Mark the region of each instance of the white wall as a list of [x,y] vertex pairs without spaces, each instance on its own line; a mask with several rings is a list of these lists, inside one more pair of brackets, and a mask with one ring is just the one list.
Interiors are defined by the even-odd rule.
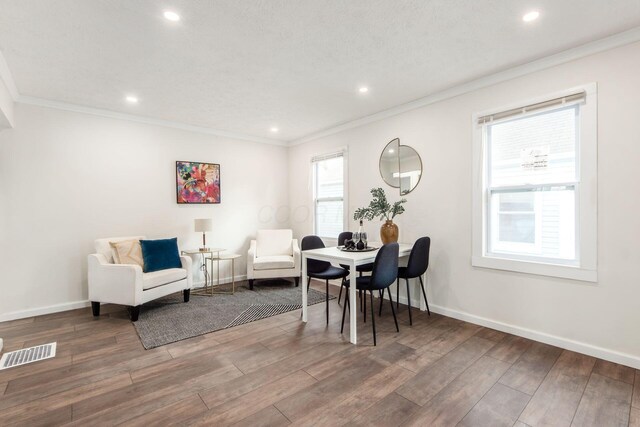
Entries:
[[[349,211],[351,216],[355,208],[369,203],[369,188],[382,186],[395,201],[399,198],[397,191],[385,185],[378,172],[378,156],[385,145],[395,137],[416,149],[422,157],[424,172],[417,189],[407,196],[406,213],[397,218],[401,241],[411,243],[424,234],[432,237],[432,245],[428,295],[435,308],[444,313],[631,365],[640,368],[640,284],[638,269],[640,265],[640,201],[638,197],[640,145],[640,42],[581,59],[479,90],[377,122],[290,148],[289,158],[290,174],[289,191],[291,208],[301,212],[304,205],[309,209],[309,158],[314,154],[345,146],[349,148]],[[598,82],[598,154],[599,162],[598,201],[598,266],[599,280],[597,284],[471,267],[472,114],[591,82]],[[312,232],[311,218],[294,217],[293,228],[298,237]],[[380,223],[365,226],[370,233],[377,235]]]
[[[17,103],[15,107],[15,128],[0,131],[0,320],[85,304],[87,299],[86,256],[93,251],[93,242],[95,238],[143,234],[150,238],[178,237],[180,248],[197,248],[202,236],[193,231],[193,218],[213,217],[215,230],[208,234],[207,245],[223,247],[243,255],[235,275],[244,275],[246,271],[246,255],[251,237],[258,228],[288,227],[288,217],[271,214],[279,207],[287,205],[287,151],[285,147],[242,141],[127,121],[25,105]],[[177,205],[175,189],[175,160],[221,163],[221,205]],[[230,275],[230,268],[221,271],[223,277]]]
[[7,128],[13,127],[14,117],[14,98],[17,97],[17,91],[11,74],[7,64],[1,51],[0,52],[0,131]]
[[[0,132],[4,129],[9,128],[13,126],[14,116],[14,103],[10,93],[6,85],[0,76]],[[0,57],[0,62],[2,59]]]

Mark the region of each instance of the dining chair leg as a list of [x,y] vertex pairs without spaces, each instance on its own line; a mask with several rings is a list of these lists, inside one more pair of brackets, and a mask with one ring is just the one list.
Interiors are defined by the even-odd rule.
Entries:
[[344,327],[344,323],[346,312],[347,307],[350,306],[349,297],[348,293],[345,292],[345,302],[343,305],[343,310],[341,326],[341,334],[343,333]]
[[419,279],[421,287],[425,302],[428,314],[430,317],[430,312],[426,294],[423,282],[422,276],[419,276]]
[[397,332],[399,332],[399,328],[398,325],[395,311],[393,305],[392,297],[391,296],[391,292],[389,289],[389,287],[387,287],[388,293],[389,293],[390,303],[395,324]]
[[409,281],[406,277],[405,280],[406,280],[407,296],[407,300],[408,310],[409,314],[410,326],[412,326],[412,318],[411,307],[410,290]]
[[398,312],[399,314],[399,286],[400,288],[399,282],[399,278],[397,278],[396,281],[396,309]]
[[342,280],[339,295],[338,300],[338,304],[339,306],[342,294],[343,288],[344,288],[345,280],[343,277]]
[[310,287],[310,283],[311,277],[308,277],[307,286],[307,292],[309,292]]
[[366,315],[367,303],[366,290],[364,295],[363,312],[363,318],[365,324],[366,322]]
[[358,290],[358,293],[360,305],[360,311],[364,310],[363,309],[362,295],[362,291],[360,290]]
[[379,316],[383,315],[382,314],[382,310],[383,304],[384,294],[382,290],[380,290],[379,293],[380,298],[379,307]]
[[[372,324],[373,336],[374,346],[376,346],[377,345],[376,340],[375,318],[374,310],[372,309],[371,312],[372,320]],[[371,307],[373,308],[373,293],[374,292],[370,291],[370,295]],[[366,299],[366,295],[365,293],[365,297]]]
[[326,316],[327,326],[329,323],[329,287],[328,278],[326,281]]

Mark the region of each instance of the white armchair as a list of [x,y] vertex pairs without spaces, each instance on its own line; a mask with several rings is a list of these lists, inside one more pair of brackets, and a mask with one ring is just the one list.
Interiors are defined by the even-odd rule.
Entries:
[[126,240],[144,239],[143,235],[142,236],[124,237],[99,239],[95,241],[95,247],[96,253],[88,255],[88,289],[94,317],[100,315],[100,303],[109,303],[132,306],[131,321],[137,321],[141,305],[145,303],[172,293],[183,291],[184,301],[188,303],[192,286],[191,257],[180,256],[182,268],[175,268],[145,273],[139,265],[119,264],[114,264],[112,249],[109,243]]
[[281,230],[260,230],[257,232],[256,239],[251,241],[247,259],[247,277],[249,281],[250,289],[253,289],[254,279],[280,278],[294,277],[296,286],[299,285],[301,262],[301,256],[297,239],[293,239],[293,235],[292,230],[286,229]]

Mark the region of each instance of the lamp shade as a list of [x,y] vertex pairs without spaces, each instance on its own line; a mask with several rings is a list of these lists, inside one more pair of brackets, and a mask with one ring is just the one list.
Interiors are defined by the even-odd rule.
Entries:
[[195,231],[198,232],[202,232],[211,231],[212,229],[213,224],[212,223],[212,219],[208,218],[204,218],[206,219],[195,219],[194,222]]

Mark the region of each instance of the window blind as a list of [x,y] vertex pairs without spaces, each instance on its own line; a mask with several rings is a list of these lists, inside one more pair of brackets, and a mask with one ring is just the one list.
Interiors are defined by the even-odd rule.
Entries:
[[311,159],[311,162],[314,163],[318,162],[335,158],[342,157],[344,156],[344,151],[340,151],[336,152],[320,155],[313,156]]
[[487,115],[482,116],[478,118],[478,124],[482,125],[483,124],[513,117],[535,111],[558,106],[582,102],[586,100],[586,91],[581,91],[576,93],[528,105]]

